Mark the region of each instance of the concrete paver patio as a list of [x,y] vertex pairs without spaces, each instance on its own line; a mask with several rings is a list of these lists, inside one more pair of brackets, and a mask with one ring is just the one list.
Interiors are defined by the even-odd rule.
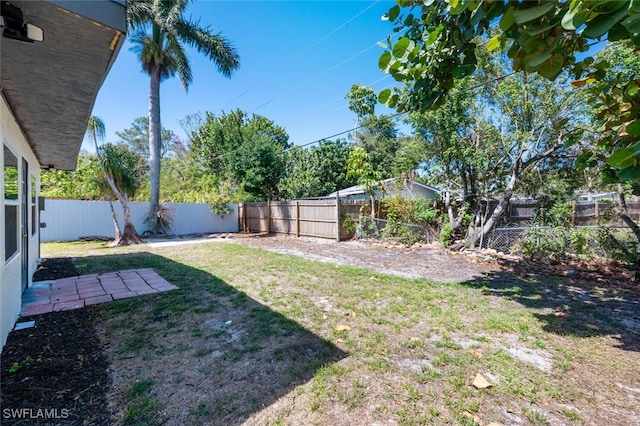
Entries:
[[178,288],[158,275],[152,268],[146,268],[65,278],[52,281],[46,281],[36,282],[23,293],[21,317],[58,311],[76,309],[95,304],[104,303],[137,296],[162,292]]

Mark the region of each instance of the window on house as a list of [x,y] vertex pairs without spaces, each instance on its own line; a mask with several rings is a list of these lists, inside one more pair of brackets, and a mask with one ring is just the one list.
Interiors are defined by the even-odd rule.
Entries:
[[19,223],[18,216],[18,191],[19,185],[18,160],[16,156],[10,151],[6,145],[3,145],[4,165],[4,178],[5,228],[5,261],[11,258],[18,250],[18,227]]

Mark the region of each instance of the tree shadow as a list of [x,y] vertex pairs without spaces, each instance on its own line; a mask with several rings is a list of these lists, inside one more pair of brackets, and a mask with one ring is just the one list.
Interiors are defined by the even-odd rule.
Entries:
[[[156,254],[142,252],[130,254],[83,257],[74,260],[83,273],[101,273],[134,268],[151,268],[178,288],[164,293],[121,300],[103,305],[100,328],[106,338],[109,357],[117,367],[114,380],[119,407],[124,409],[125,419],[136,424],[172,421],[187,424],[237,425],[313,378],[318,369],[345,358],[348,354],[302,325],[270,307],[255,300],[206,270],[186,265]],[[148,387],[136,394],[139,383],[147,383]]]
[[537,268],[525,263],[504,261],[499,270],[462,283],[467,286],[482,289],[484,294],[509,299],[535,311],[534,316],[542,323],[545,331],[559,335],[586,338],[601,336],[608,336],[617,341],[617,347],[631,351],[640,351],[640,288],[627,281],[623,276],[611,271],[612,275],[565,268],[564,274],[555,274],[541,265]]

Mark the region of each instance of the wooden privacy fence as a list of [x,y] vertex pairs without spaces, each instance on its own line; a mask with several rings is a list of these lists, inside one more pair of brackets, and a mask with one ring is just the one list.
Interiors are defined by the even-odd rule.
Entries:
[[354,237],[355,231],[344,227],[344,222],[348,215],[353,221],[357,222],[361,206],[369,202],[362,200],[343,200],[337,199],[280,201],[274,201],[247,203],[240,203],[238,212],[239,228],[245,232],[258,232],[277,233],[289,235],[328,238],[338,241]]
[[[606,219],[612,219],[612,222],[622,224],[621,220],[614,214],[612,214],[612,208],[617,204],[611,201],[596,200],[592,201],[576,201],[571,204],[571,224],[574,226],[588,226],[600,224],[601,220]],[[534,201],[521,201],[517,200],[509,203],[505,212],[501,217],[500,225],[512,224],[517,225],[524,225],[533,219],[538,209],[538,204]],[[640,201],[627,201],[627,207],[628,215],[634,220],[640,220]],[[498,205],[498,201],[492,201],[490,207],[491,212]]]

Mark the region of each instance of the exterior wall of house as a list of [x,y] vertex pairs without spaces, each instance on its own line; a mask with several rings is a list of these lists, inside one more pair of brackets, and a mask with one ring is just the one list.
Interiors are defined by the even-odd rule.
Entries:
[[402,197],[409,199],[413,199],[424,198],[432,200],[438,198],[438,194],[434,191],[428,188],[422,186],[414,185],[410,188],[405,187],[402,192]]
[[[0,166],[4,172],[10,158],[5,159],[4,146],[17,158],[18,195],[16,200],[5,189],[5,173],[0,174],[0,222],[2,241],[0,245],[0,348],[4,346],[8,335],[13,327],[21,309],[22,281],[22,256],[24,252],[21,246],[21,234],[28,234],[28,270],[27,277],[29,286],[32,282],[32,277],[36,269],[39,255],[39,226],[37,200],[39,194],[40,182],[39,172],[40,166],[4,99],[0,95],[0,138],[3,148],[0,152]],[[17,234],[13,242],[16,247],[14,255],[7,254],[7,245],[12,246],[6,239],[11,237],[11,230],[6,228],[8,223],[17,223],[14,229]],[[28,208],[27,206],[28,217],[26,229],[22,229],[23,200],[27,196]],[[27,164],[29,190],[25,193],[22,182],[24,174],[23,158]]]

